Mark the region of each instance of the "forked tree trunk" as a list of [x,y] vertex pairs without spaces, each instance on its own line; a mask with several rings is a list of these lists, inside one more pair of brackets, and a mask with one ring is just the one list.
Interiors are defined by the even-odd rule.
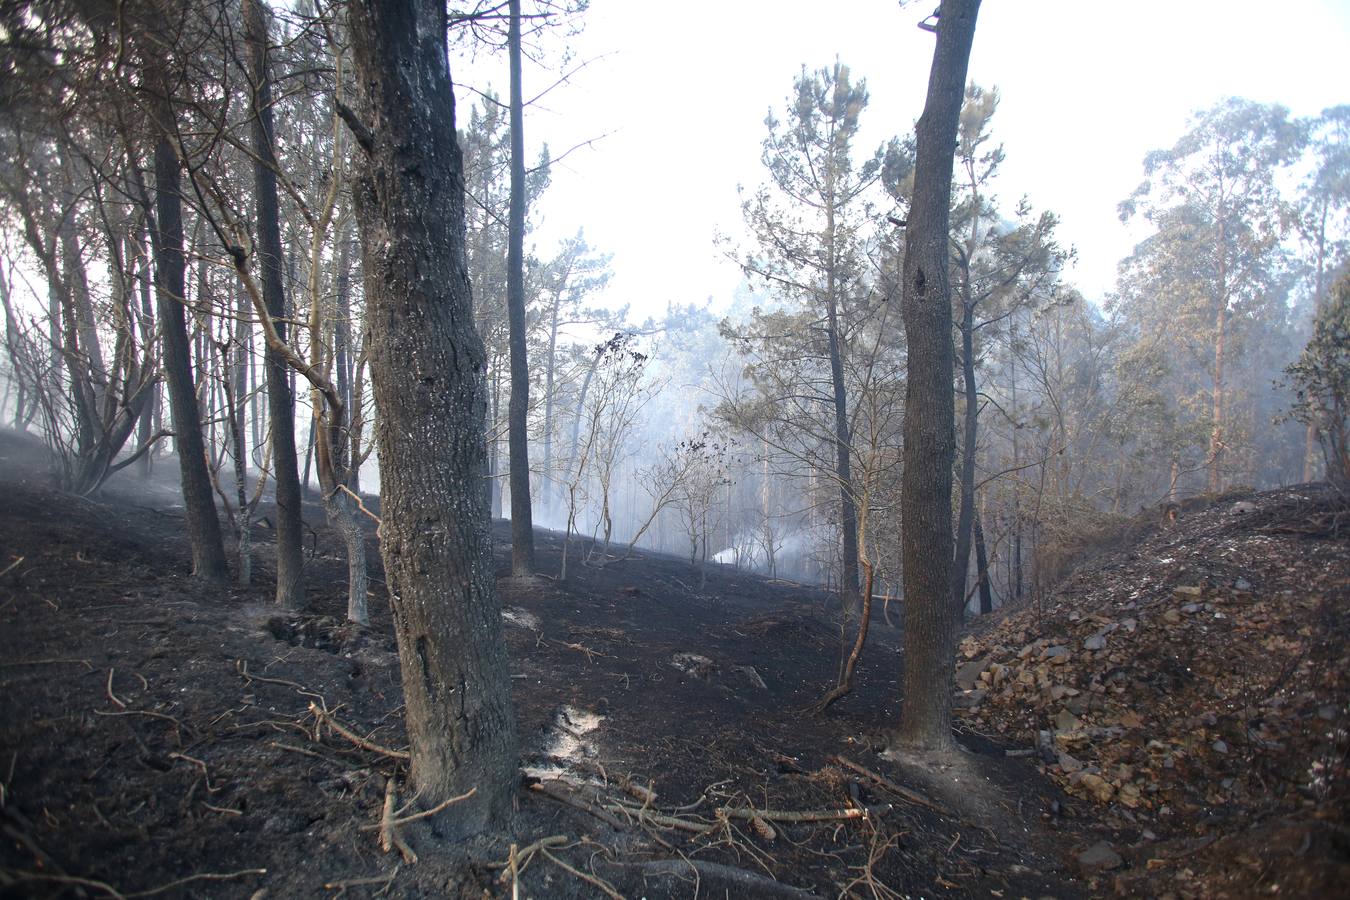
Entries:
[[473,789],[475,794],[439,815],[450,839],[475,835],[508,822],[518,776],[515,730],[485,501],[485,350],[474,326],[465,251],[463,161],[455,135],[454,102],[446,49],[446,6],[439,0],[355,0],[348,9],[357,84],[363,88],[366,125],[351,115],[368,158],[359,167],[354,191],[363,251],[372,384],[379,415],[376,430],[381,476],[382,548],[401,662],[413,788],[428,807]]
[[[249,48],[253,103],[252,141],[255,155],[254,172],[259,259],[264,300],[280,341],[286,340],[283,256],[279,224],[266,15],[260,0],[244,0],[246,38]],[[265,360],[277,518],[276,542],[277,564],[276,602],[285,609],[298,609],[304,606],[302,504],[294,430],[294,398],[284,355],[269,344],[265,352]]]
[[950,750],[953,663],[957,621],[951,590],[953,547],[951,499],[954,434],[953,356],[949,270],[949,216],[954,147],[979,0],[942,0],[925,110],[917,125],[915,184],[910,211],[903,272],[902,308],[908,348],[901,533],[904,580],[904,705],[896,745],[909,750]]
[[507,291],[510,364],[510,396],[508,408],[509,471],[511,495],[512,573],[516,577],[532,576],[535,569],[527,421],[529,406],[529,374],[527,356],[523,252],[526,196],[524,156],[520,0],[510,0],[509,51],[510,55],[511,185],[509,220]]

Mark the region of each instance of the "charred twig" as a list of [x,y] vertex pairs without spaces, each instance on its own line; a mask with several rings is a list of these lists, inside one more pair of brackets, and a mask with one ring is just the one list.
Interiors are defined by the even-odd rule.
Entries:
[[177,752],[168,753],[168,758],[177,760],[179,759],[193,764],[199,768],[202,772],[208,792],[213,793],[219,792],[220,788],[212,787],[209,777],[209,772],[206,763],[201,759]]
[[512,853],[505,862],[489,862],[488,867],[504,869],[498,879],[502,884],[509,880],[514,884],[520,873],[524,871],[537,853],[546,848],[560,848],[569,844],[571,839],[565,835],[555,835],[541,838],[523,848],[517,849],[514,843],[511,848]]
[[589,648],[582,644],[573,642],[569,642],[553,639],[553,642],[565,648],[577,651],[582,653],[586,656],[588,663],[593,663],[593,657],[609,658],[612,659],[617,657]]
[[872,770],[841,756],[830,756],[829,761],[849,769],[875,782],[905,800],[946,816],[953,815],[950,811],[939,806],[919,793],[898,784],[892,780]]
[[79,664],[85,666],[87,670],[93,671],[94,667],[90,661],[86,659],[64,658],[43,658],[45,659],[27,660],[17,660],[4,662],[0,662],[0,668],[20,667],[30,665],[44,665],[70,663]]
[[531,790],[545,795],[557,801],[574,807],[590,814],[617,829],[623,828],[625,824],[609,812],[570,792],[545,782],[537,782],[530,785]]
[[219,807],[202,801],[202,805],[209,810],[226,815],[238,817],[243,815],[243,811],[225,807]]
[[389,875],[344,880],[324,883],[323,887],[327,890],[335,890],[342,892],[351,887],[383,885],[387,888],[392,882],[401,869],[402,863],[398,861]]
[[114,694],[112,686],[115,669],[110,667],[105,687],[105,692],[107,696],[119,709],[127,709],[127,704],[121,700]]
[[[475,786],[465,793],[448,799],[430,809],[403,817],[393,816],[390,820],[390,824],[396,827],[436,815],[445,809],[474,795],[477,790]],[[373,830],[383,826],[375,826],[367,825],[362,826],[362,830]]]
[[766,809],[739,808],[725,807],[717,811],[719,816],[755,821],[798,823],[807,823],[866,818],[876,815],[882,815],[893,808],[891,804],[880,804],[867,807],[856,807],[799,811],[785,811]]
[[552,854],[547,849],[540,847],[540,854],[561,868],[578,878],[592,885],[614,900],[624,900],[623,896],[614,889],[612,885],[597,876],[587,874],[573,867]]
[[147,710],[132,709],[108,711],[94,709],[93,713],[98,716],[108,717],[123,716],[142,716],[159,719],[172,723],[180,731],[178,741],[181,746],[181,731],[194,732],[191,728],[172,716],[165,714]]
[[620,804],[606,805],[605,809],[617,811],[636,818],[640,824],[675,829],[697,834],[708,834],[715,830],[717,826],[709,824],[659,813],[643,808],[632,807]]
[[398,833],[394,813],[396,798],[395,780],[391,777],[386,782],[385,794],[380,821],[378,825],[380,846],[384,853],[388,853],[397,847],[405,863],[412,864],[417,863],[417,856]]
[[254,681],[277,685],[291,688],[304,695],[317,698],[322,706],[326,711],[327,705],[322,695],[303,686],[296,682],[253,674],[248,671],[248,660],[236,659],[236,670],[245,680],[246,685]]
[[391,758],[408,761],[412,759],[409,751],[397,750],[383,746],[360,736],[340,724],[330,713],[311,702],[309,706],[309,710],[321,724],[325,725],[343,737],[362,748]]
[[148,890],[122,895],[128,900],[152,896],[165,893],[188,884],[203,881],[222,881],[231,880],[249,875],[261,875],[266,874],[268,870],[264,868],[252,868],[229,873],[201,873],[193,875]]

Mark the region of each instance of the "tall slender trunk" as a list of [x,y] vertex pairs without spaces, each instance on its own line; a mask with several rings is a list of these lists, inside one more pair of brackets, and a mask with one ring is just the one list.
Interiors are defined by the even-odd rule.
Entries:
[[1010,556],[1011,576],[1011,590],[1014,601],[1020,601],[1023,595],[1022,522],[1020,507],[1021,494],[1020,455],[1020,447],[1019,434],[1020,428],[1017,385],[1017,359],[1010,345],[1010,407],[1013,418],[1011,442],[1013,455],[1012,460],[1013,479],[1012,484],[1012,551]]
[[[264,300],[279,340],[286,340],[286,302],[283,279],[283,252],[280,234],[274,148],[272,98],[268,56],[267,15],[260,0],[244,0],[245,24],[252,83],[252,140],[255,157],[254,174],[259,259]],[[281,352],[268,344],[265,359],[277,519],[276,541],[277,565],[276,603],[286,609],[298,609],[304,606],[302,503],[295,442],[294,399],[287,365]]]
[[[156,432],[156,424],[161,403],[161,385],[156,379],[148,389],[149,395],[140,415],[137,427],[137,442],[140,447],[145,447]],[[143,341],[150,342],[154,333],[154,314],[152,305],[150,272],[148,262],[140,266],[137,278],[141,310],[141,328]],[[137,464],[139,475],[144,479],[148,479],[151,473],[155,452],[151,450],[143,454]]]
[[508,823],[519,775],[509,676],[495,584],[487,510],[481,486],[486,475],[484,434],[486,353],[474,326],[465,251],[463,160],[455,135],[454,101],[446,50],[446,7],[441,0],[354,0],[349,7],[352,50],[368,123],[358,136],[369,158],[354,188],[363,250],[371,372],[376,403],[382,510],[381,543],[402,669],[413,786],[424,805],[436,805],[458,794],[472,794],[440,815],[442,836],[452,840],[476,835]]
[[[185,269],[180,164],[168,137],[159,137],[154,146],[156,225],[158,233],[155,249],[155,280],[157,305],[163,343],[163,366],[173,420],[194,574],[208,581],[224,581],[228,576],[228,567],[208,470],[191,364],[185,309]],[[171,124],[172,111],[165,105],[160,111],[166,127]],[[152,79],[162,85],[164,79]]]
[[561,302],[560,292],[555,294],[551,310],[548,346],[545,364],[544,413],[543,430],[543,465],[544,481],[543,500],[546,512],[550,507],[555,494],[552,453],[554,424],[554,388],[559,310]]
[[528,440],[529,374],[527,355],[523,254],[526,196],[523,127],[520,0],[510,0],[509,50],[510,56],[511,183],[509,221],[507,293],[510,363],[510,393],[508,416],[511,499],[512,573],[516,577],[532,576],[535,570]]
[[949,273],[949,219],[954,145],[980,0],[943,0],[940,7],[935,50],[924,111],[916,127],[916,169],[903,268],[902,309],[908,345],[901,519],[904,584],[904,708],[895,744],[911,750],[946,750],[951,748],[952,660],[955,652],[957,619],[951,591],[953,547],[951,497],[954,433],[953,354]]
[[993,612],[992,588],[990,583],[988,557],[982,525],[981,516],[976,513],[973,524],[981,614],[988,614]]
[[230,430],[234,452],[234,468],[238,509],[237,526],[237,584],[248,587],[251,583],[252,567],[251,535],[253,509],[247,490],[248,450],[246,422],[246,393],[247,389],[249,340],[251,332],[251,303],[242,285],[238,290],[232,347],[233,356],[232,371],[227,374],[231,388],[229,408]]
[[962,320],[960,326],[962,349],[963,401],[963,437],[961,446],[960,495],[953,561],[952,587],[953,601],[959,615],[964,615],[967,597],[969,562],[971,552],[972,526],[975,519],[974,503],[978,416],[978,400],[973,347],[974,317],[974,304],[970,296],[969,273],[967,269],[962,287]]
[[1218,284],[1215,320],[1214,369],[1212,387],[1212,425],[1210,437],[1208,459],[1208,489],[1212,494],[1222,491],[1223,482],[1220,458],[1223,454],[1224,438],[1224,408],[1223,399],[1226,334],[1228,314],[1227,259],[1226,246],[1226,224],[1221,211],[1219,224],[1218,245]]
[[[1325,287],[1326,259],[1326,238],[1329,202],[1324,198],[1322,202],[1316,241],[1317,245],[1315,276],[1314,305],[1313,315],[1315,321],[1321,310]],[[1320,457],[1318,442],[1318,428],[1310,421],[1305,430],[1305,448],[1302,475],[1302,482],[1311,482],[1315,477],[1317,461]]]
[[841,559],[840,598],[845,622],[858,602],[858,515],[851,474],[851,438],[848,417],[846,384],[844,378],[838,316],[838,256],[836,242],[834,195],[834,171],[832,165],[827,173],[826,236],[827,249],[826,292],[827,332],[830,361],[834,418],[835,463],[840,495]]

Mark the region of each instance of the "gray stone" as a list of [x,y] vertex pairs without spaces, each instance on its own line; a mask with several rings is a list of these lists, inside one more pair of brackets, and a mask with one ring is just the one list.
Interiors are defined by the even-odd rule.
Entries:
[[1234,588],[1239,591],[1251,591],[1253,587],[1252,583],[1246,579],[1239,577],[1234,581]]
[[1250,514],[1258,511],[1257,505],[1248,501],[1239,501],[1230,508],[1230,513],[1235,514]]
[[1084,874],[1089,877],[1095,874],[1115,869],[1123,865],[1123,859],[1108,842],[1101,841],[1079,854],[1077,858],[1078,865]]
[[975,688],[980,676],[990,665],[990,659],[987,658],[966,663],[958,668],[955,677],[956,684],[962,691],[969,691]]
[[1070,732],[1075,731],[1082,727],[1082,723],[1079,718],[1067,709],[1062,709],[1054,718],[1053,722],[1056,730],[1062,732]]
[[973,709],[979,706],[983,701],[987,695],[987,691],[983,689],[965,691],[957,695],[954,700],[954,707],[962,709]]
[[1085,650],[1093,651],[1105,649],[1106,639],[1104,634],[1099,633],[1091,636],[1084,640],[1083,645]]
[[1061,751],[1058,755],[1058,764],[1065,773],[1072,773],[1080,771],[1084,768],[1084,764],[1079,760],[1069,754]]

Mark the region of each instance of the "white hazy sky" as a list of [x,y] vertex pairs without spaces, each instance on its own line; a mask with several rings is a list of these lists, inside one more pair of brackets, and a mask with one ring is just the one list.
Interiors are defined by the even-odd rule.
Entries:
[[[859,155],[892,135],[907,133],[922,109],[934,38],[914,25],[938,3],[924,0],[902,7],[894,0],[690,0],[674,4],[647,0],[592,0],[582,33],[569,41],[575,58],[596,60],[526,113],[527,143],[536,147],[545,139],[556,154],[581,141],[608,135],[562,160],[534,217],[541,224],[534,238],[541,256],[551,255],[556,240],[583,226],[591,246],[615,254],[609,304],[632,303],[635,316],[661,312],[667,302],[726,302],[739,280],[739,270],[717,256],[714,233],[739,234],[738,184],[751,189],[763,180],[759,156],[768,108],[781,109],[802,63],[815,70],[839,59],[867,82],[870,96]],[[1179,138],[1189,113],[1231,95],[1284,104],[1297,116],[1349,101],[1350,1],[1333,0],[983,0],[969,77],[1003,94],[993,126],[1007,153],[998,192],[1009,208],[1020,195],[1062,216],[1061,239],[1079,250],[1072,280],[1094,300],[1112,287],[1117,263],[1138,239],[1117,219],[1116,206],[1142,179],[1142,156]],[[499,57],[451,70],[480,87],[489,81],[505,94],[505,58]],[[556,75],[526,70],[526,97],[548,85]]]

